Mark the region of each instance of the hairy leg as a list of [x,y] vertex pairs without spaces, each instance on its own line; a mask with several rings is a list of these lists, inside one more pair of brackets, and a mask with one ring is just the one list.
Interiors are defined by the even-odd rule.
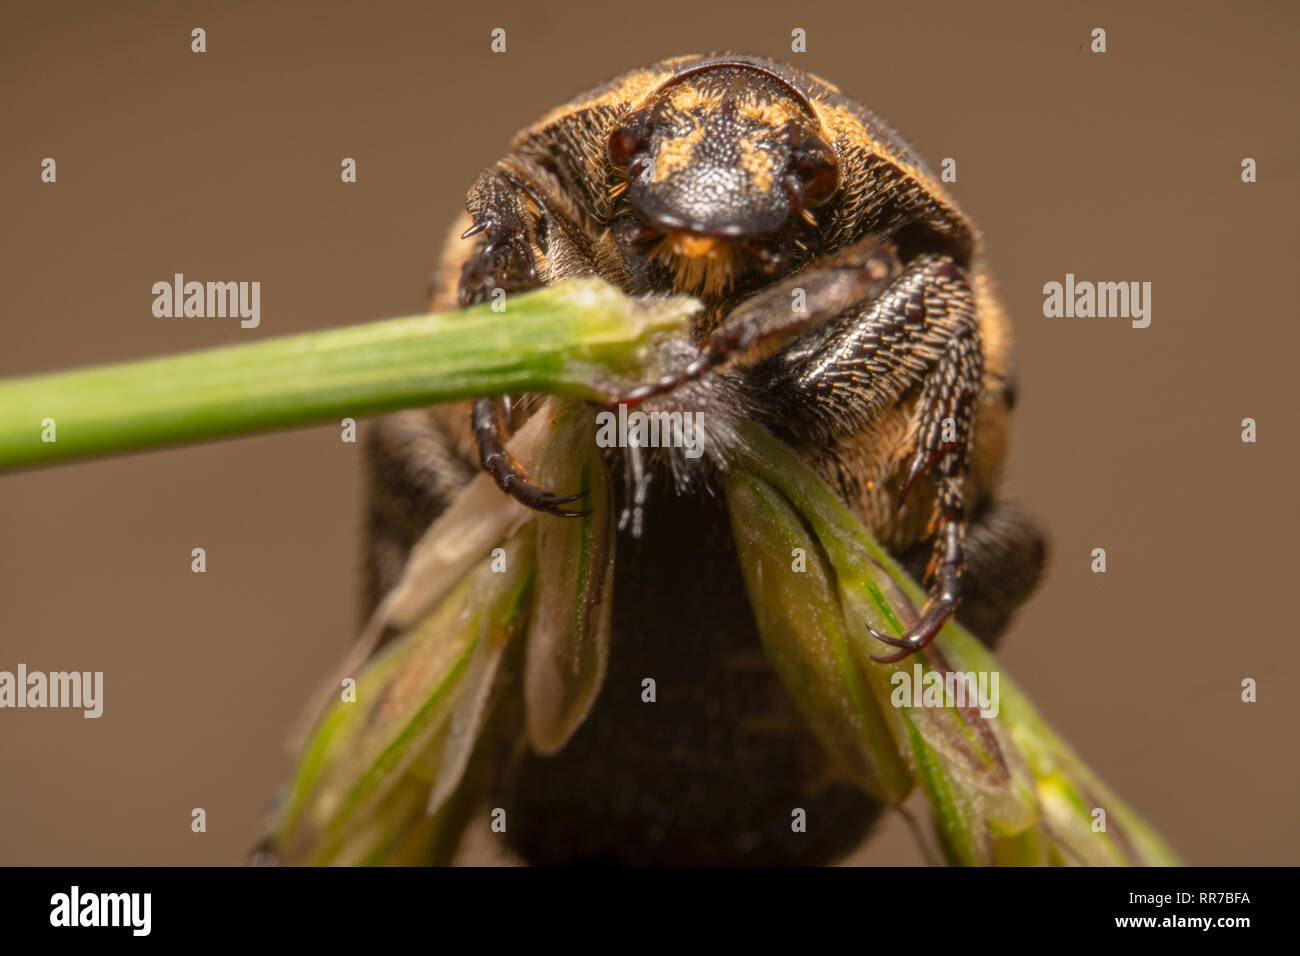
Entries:
[[766,361],[756,372],[755,383],[781,398],[774,424],[787,432],[843,443],[847,436],[861,436],[864,442],[876,441],[879,421],[914,396],[906,458],[897,474],[897,507],[901,509],[919,476],[929,475],[934,491],[926,535],[933,541],[925,579],[931,594],[916,623],[902,636],[876,634],[882,642],[901,649],[886,659],[897,659],[928,644],[961,602],[966,520],[966,493],[976,405],[981,393],[983,367],[979,326],[972,287],[961,269],[946,255],[922,255],[908,264],[884,293]]

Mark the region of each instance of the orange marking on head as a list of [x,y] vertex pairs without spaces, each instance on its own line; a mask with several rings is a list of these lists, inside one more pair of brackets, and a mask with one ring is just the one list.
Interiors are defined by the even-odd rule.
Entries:
[[749,140],[744,140],[741,144],[740,166],[748,175],[752,188],[765,193],[772,187],[776,171],[773,157],[770,151],[762,149]]
[[655,163],[655,178],[660,181],[671,177],[674,173],[690,164],[696,146],[704,136],[705,131],[703,127],[696,127],[684,135],[668,138],[661,142],[656,152]]
[[714,237],[677,233],[667,237],[673,253],[680,256],[699,257],[707,256],[715,252],[721,241]]

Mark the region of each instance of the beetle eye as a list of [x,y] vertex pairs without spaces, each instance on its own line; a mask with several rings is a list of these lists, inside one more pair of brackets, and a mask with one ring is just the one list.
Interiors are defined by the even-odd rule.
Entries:
[[801,196],[804,204],[810,206],[819,205],[829,199],[839,185],[839,166],[836,155],[828,143],[819,136],[812,136],[803,146],[797,155],[793,173],[801,188]]
[[647,140],[644,119],[640,114],[635,114],[621,125],[615,128],[610,135],[608,145],[608,152],[611,163],[618,168],[626,167],[634,154],[645,147]]

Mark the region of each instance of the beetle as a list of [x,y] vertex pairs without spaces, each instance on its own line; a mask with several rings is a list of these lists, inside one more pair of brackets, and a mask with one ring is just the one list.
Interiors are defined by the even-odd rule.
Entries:
[[[727,521],[713,478],[727,460],[728,420],[755,418],[798,450],[887,548],[928,585],[929,601],[903,636],[875,635],[903,656],[925,645],[953,613],[985,642],[992,642],[1038,581],[1046,556],[1045,536],[1035,518],[997,493],[1016,390],[1011,325],[984,260],[981,236],[917,153],[882,121],[821,79],[767,59],[739,54],[680,57],[624,74],[552,111],[514,137],[506,156],[478,176],[429,287],[431,311],[478,304],[576,276],[598,276],[632,295],[687,293],[703,303],[692,329],[693,353],[662,376],[623,396],[626,407],[702,411],[713,424],[705,457],[694,463],[668,449],[607,458],[623,519],[611,616],[611,649],[602,689],[584,720],[553,754],[514,748],[492,781],[494,805],[510,808],[509,845],[528,863],[822,863],[854,848],[882,805],[840,779],[764,661]],[[542,513],[566,519],[584,514],[583,489],[542,487],[509,456],[503,443],[538,406],[529,395],[394,413],[378,420],[368,434],[367,612],[398,582],[413,545],[482,467],[505,494]],[[805,808],[815,826],[792,832],[791,807]],[[642,699],[647,676],[659,689],[653,706]]]

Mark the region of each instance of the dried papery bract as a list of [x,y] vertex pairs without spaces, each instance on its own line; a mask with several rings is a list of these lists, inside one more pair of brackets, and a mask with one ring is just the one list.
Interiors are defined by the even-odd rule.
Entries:
[[[343,662],[312,698],[290,740],[294,749],[300,751],[325,710],[332,706],[340,680],[356,675],[383,643],[413,627],[483,557],[531,519],[534,514],[501,493],[488,475],[482,474],[466,485],[450,508],[429,527],[412,549],[399,581],[378,606]],[[531,467],[538,461],[550,430],[547,404],[509,442],[510,453],[525,467]]]
[[275,840],[277,855],[286,863],[345,864],[429,861],[452,835],[444,831],[456,812],[451,803],[490,712],[497,679],[508,646],[525,628],[534,573],[535,526],[529,522],[505,543],[505,570],[494,570],[492,558],[484,558],[425,615],[373,657],[357,675],[356,702],[337,701],[318,724],[300,762]]
[[537,587],[527,641],[524,690],[527,736],[534,750],[546,756],[559,751],[585,719],[600,692],[608,662],[614,574],[615,524],[608,475],[595,441],[594,409],[578,403],[562,403],[556,410],[554,429],[535,473],[544,487],[587,491],[581,505],[588,513],[578,518],[537,515]]

